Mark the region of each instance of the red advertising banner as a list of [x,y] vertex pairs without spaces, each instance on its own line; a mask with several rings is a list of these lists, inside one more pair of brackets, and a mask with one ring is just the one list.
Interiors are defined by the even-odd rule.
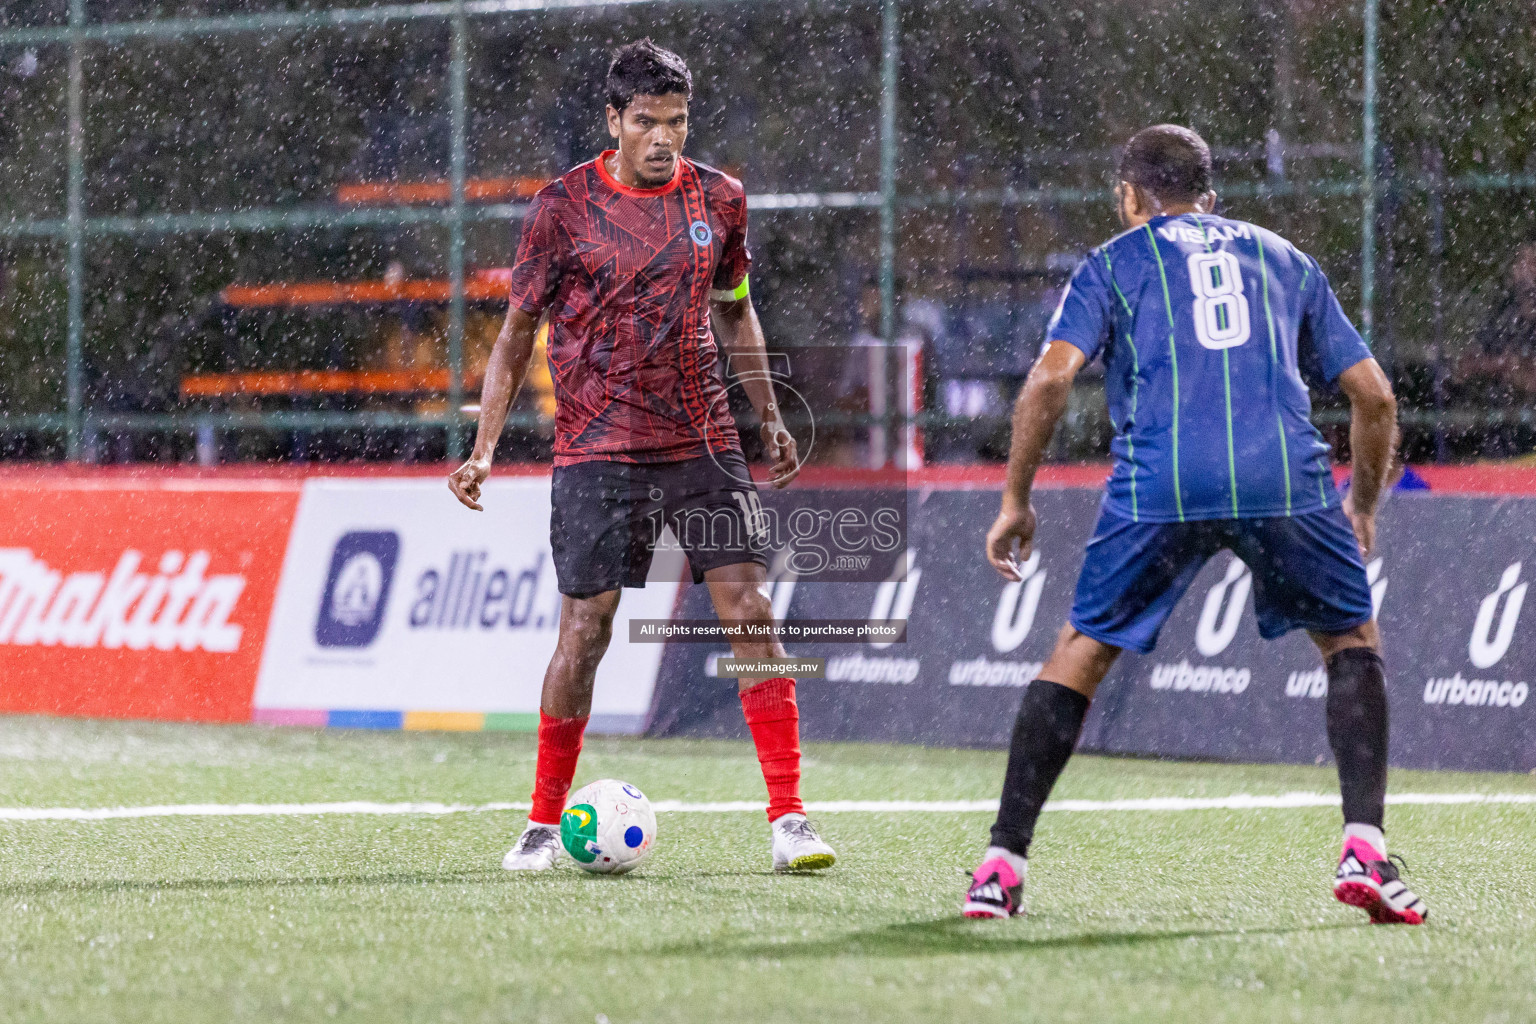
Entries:
[[179,720],[248,721],[269,618],[302,484],[298,481],[78,478],[57,480],[40,475],[0,477],[0,712]]

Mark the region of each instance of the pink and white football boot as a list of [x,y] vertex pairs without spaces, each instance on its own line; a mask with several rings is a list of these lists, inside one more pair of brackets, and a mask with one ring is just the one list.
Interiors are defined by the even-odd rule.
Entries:
[[1366,841],[1357,837],[1350,837],[1345,840],[1333,886],[1334,895],[1339,901],[1366,911],[1373,924],[1423,924],[1429,913],[1422,900],[1399,879],[1398,863],[1406,867],[1400,856],[1385,857]]
[[1007,918],[1025,913],[1022,904],[1023,877],[1004,856],[990,856],[974,871],[969,889],[962,908],[963,915],[968,918]]

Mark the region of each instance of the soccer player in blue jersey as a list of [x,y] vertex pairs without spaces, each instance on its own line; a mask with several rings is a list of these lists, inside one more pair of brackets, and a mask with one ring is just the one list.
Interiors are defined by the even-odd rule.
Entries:
[[[1260,635],[1270,639],[1304,628],[1316,643],[1327,666],[1326,724],[1340,779],[1346,828],[1333,893],[1380,923],[1422,923],[1427,912],[1388,859],[1383,834],[1388,728],[1384,671],[1363,560],[1374,545],[1374,514],[1391,465],[1396,437],[1395,401],[1389,382],[1346,317],[1317,262],[1277,235],[1250,223],[1214,216],[1210,149],[1196,133],[1176,125],[1157,125],[1133,136],[1120,163],[1117,201],[1126,231],[1090,253],[1076,271],[1047,330],[1047,345],[1018,398],[1002,509],[986,539],[988,561],[1009,581],[1030,553],[1037,521],[1029,500],[1034,477],[1080,368],[1101,358],[1115,435],[1113,471],[1077,587],[1073,610],[1050,658],[1025,692],[1014,726],[999,814],[963,906],[966,917],[1007,917],[1020,912],[1028,849],[1041,808],[1072,752],[1094,691],[1124,648],[1150,653],[1170,612],[1205,562],[1223,548],[1233,552],[1251,568]],[[1333,483],[1327,445],[1311,423],[1308,383],[1341,387],[1352,405],[1353,486],[1342,500]]]

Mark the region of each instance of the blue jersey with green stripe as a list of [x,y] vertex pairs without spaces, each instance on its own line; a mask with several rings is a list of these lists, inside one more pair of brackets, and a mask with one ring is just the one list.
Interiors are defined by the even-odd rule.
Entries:
[[1327,385],[1371,353],[1344,313],[1318,264],[1279,236],[1255,225],[1210,215],[1188,214],[1156,219],[1093,250],[1075,272],[1048,327],[1047,341],[1066,341],[1105,364],[1108,405],[1116,433],[1112,448],[1116,460],[1106,499],[1109,509],[1136,521],[1159,522],[1294,515],[1337,504],[1326,444],[1312,422],[1308,384]]

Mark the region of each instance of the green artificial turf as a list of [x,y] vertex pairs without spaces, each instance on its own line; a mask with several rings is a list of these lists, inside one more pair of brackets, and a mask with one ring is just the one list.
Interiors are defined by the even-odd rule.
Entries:
[[[1536,1016],[1536,804],[1392,807],[1388,831],[1432,913],[1425,928],[1372,928],[1327,892],[1339,835],[1336,809],[1046,814],[1039,830],[1026,897],[1031,915],[1008,922],[966,922],[956,915],[964,878],[984,843],[988,814],[824,813],[819,822],[842,860],[824,875],[786,878],[769,873],[766,822],[758,813],[664,813],[655,853],[639,872],[620,878],[587,876],[569,864],[544,875],[508,875],[497,865],[523,819],[517,811],[420,816],[335,816],[0,822],[0,1018],[7,1022],[323,1020],[660,1022],[797,1021],[1522,1021]],[[515,734],[349,733],[21,719],[0,719],[0,807],[53,807],[358,800],[472,803],[525,799],[532,768],[532,738]],[[1002,767],[999,753],[811,743],[805,765],[808,800],[994,798]],[[592,739],[577,778],[624,777],[658,800],[759,799],[763,787],[746,744]],[[1169,763],[1081,757],[1069,767],[1056,796],[1086,799],[1332,791],[1330,769]],[[1531,777],[1396,772],[1394,791],[1536,792]]]

